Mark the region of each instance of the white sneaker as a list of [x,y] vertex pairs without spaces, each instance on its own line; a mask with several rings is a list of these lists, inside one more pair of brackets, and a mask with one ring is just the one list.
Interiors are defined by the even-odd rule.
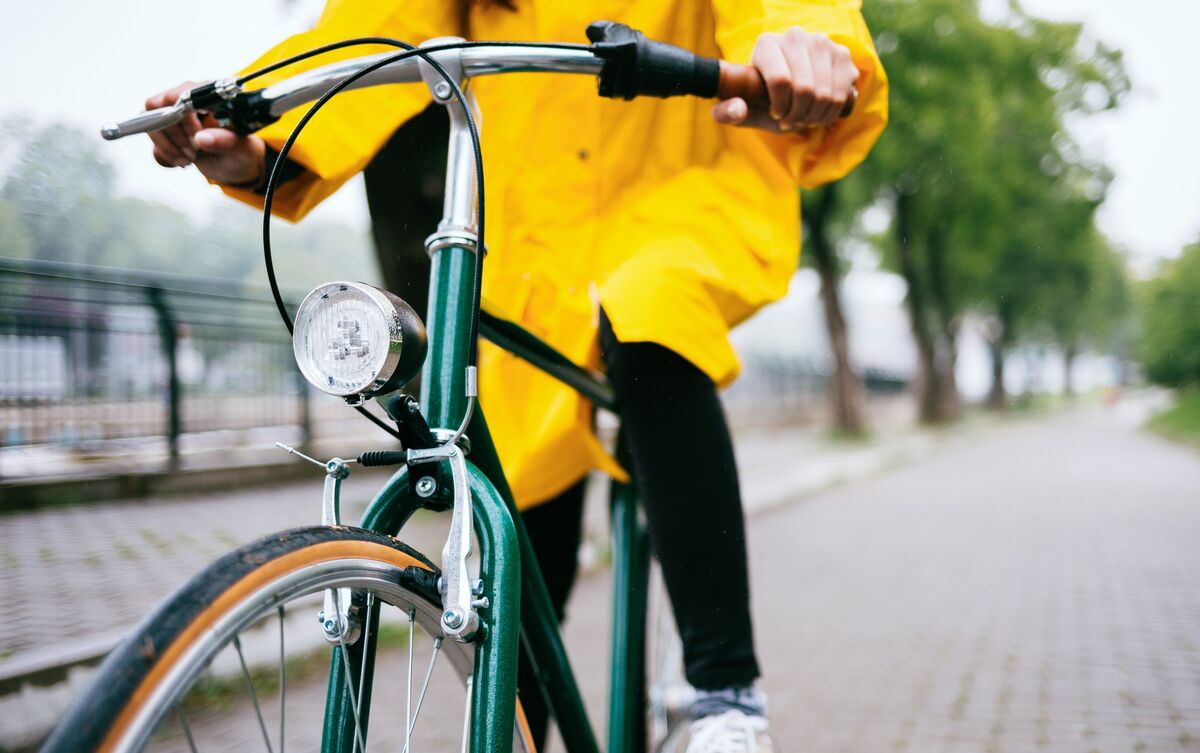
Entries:
[[692,722],[690,726],[690,739],[685,753],[773,753],[774,749],[768,730],[768,723],[765,717],[757,715],[750,715],[738,710],[729,710],[721,713],[703,717]]

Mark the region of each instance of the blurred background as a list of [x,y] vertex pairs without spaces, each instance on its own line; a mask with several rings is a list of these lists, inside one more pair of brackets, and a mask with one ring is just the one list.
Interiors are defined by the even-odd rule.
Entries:
[[[764,680],[778,707],[796,710],[778,725],[785,750],[1200,750],[1200,389],[1200,151],[1193,140],[1200,109],[1187,62],[1200,6],[1171,0],[864,0],[864,12],[891,80],[891,124],[867,162],[844,181],[803,194],[804,251],[789,294],[734,333],[746,370],[724,398],[736,429],[755,563],[756,610],[786,594],[787,630],[760,618],[760,646],[785,647]],[[19,617],[0,641],[0,750],[32,748],[124,630],[200,566],[230,548],[271,530],[316,521],[319,477],[271,446],[279,440],[322,456],[354,453],[382,437],[338,402],[306,388],[265,287],[259,216],[193,175],[156,166],[145,138],[101,142],[99,124],[138,112],[146,96],[186,79],[204,80],[239,68],[282,36],[311,26],[323,4],[309,0],[205,3],[8,3],[0,47],[6,92],[0,103],[0,595]],[[291,301],[331,278],[386,284],[420,307],[424,280],[420,245],[440,211],[443,122],[431,111],[398,132],[373,165],[297,226],[276,223],[276,269]],[[574,649],[594,639],[606,606],[604,501],[597,495],[583,558],[589,572],[567,627]],[[579,655],[592,713],[603,717],[604,664]],[[351,486],[348,520],[365,504],[379,478],[365,474]],[[47,614],[43,599],[52,591],[79,614]],[[445,531],[434,520],[419,532],[433,552]]]

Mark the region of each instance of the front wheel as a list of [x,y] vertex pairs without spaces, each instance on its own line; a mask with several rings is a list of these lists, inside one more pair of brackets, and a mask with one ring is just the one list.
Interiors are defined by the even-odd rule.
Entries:
[[[441,603],[436,589],[438,571],[426,558],[390,537],[360,529],[321,527],[294,530],[266,537],[221,558],[189,581],[153,613],[103,663],[91,688],[72,706],[43,748],[44,753],[93,751],[258,750],[271,751],[364,750],[370,721],[370,738],[376,749],[460,751],[468,724],[474,646],[445,638],[440,629]],[[331,652],[317,620],[326,588],[352,595],[358,634]],[[518,701],[514,751],[534,752]],[[342,709],[325,708],[328,678],[345,689]],[[341,715],[346,725],[325,724]]]

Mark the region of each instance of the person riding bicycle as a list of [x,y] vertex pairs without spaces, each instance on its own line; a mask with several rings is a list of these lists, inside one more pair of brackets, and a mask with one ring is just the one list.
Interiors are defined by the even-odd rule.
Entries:
[[[487,116],[481,133],[488,192],[489,255],[484,276],[483,305],[498,316],[519,322],[581,365],[605,369],[618,396],[624,435],[684,647],[687,680],[697,689],[688,752],[771,750],[752,634],[743,514],[731,438],[716,390],[734,380],[740,365],[727,337],[731,328],[783,294],[797,265],[800,209],[797,190],[842,178],[865,157],[887,122],[886,78],[856,0],[741,1],[737,0],[672,0],[553,3],[545,0],[441,1],[330,0],[313,30],[284,40],[249,67],[255,68],[333,41],[359,36],[387,36],[415,43],[438,36],[530,41],[576,39],[591,20],[607,17],[703,55],[753,64],[768,85],[771,107],[759,110],[736,98],[712,105],[690,98],[614,102],[596,97],[593,82],[584,78],[512,76],[477,79],[470,84]],[[597,467],[621,479],[626,475],[595,438],[591,408],[580,395],[512,355],[484,344],[479,359],[480,399],[560,618],[575,576],[586,474]],[[366,165],[400,125],[429,105],[429,92],[420,85],[374,87],[339,95],[313,120],[292,150],[273,204],[276,215],[296,221]],[[155,159],[164,166],[195,166],[227,194],[259,207],[270,164],[302,113],[294,112],[255,135],[245,137],[190,116],[179,125],[152,135]],[[546,708],[522,666],[521,695],[539,746],[546,730]],[[147,108],[169,105],[191,86],[187,83],[148,99]],[[853,114],[837,119],[854,87],[859,94]],[[290,66],[260,80],[264,85],[300,70]],[[329,54],[333,58],[364,54],[358,48]]]

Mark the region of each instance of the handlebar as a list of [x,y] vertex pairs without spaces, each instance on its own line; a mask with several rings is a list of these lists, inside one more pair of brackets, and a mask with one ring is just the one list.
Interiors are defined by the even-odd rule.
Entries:
[[[770,107],[769,91],[761,74],[756,67],[732,63],[722,60],[719,64],[719,80],[716,98],[722,100],[739,97],[746,101],[749,106]],[[858,89],[852,86],[845,104],[838,117],[842,119],[849,117],[856,107],[858,96]]]
[[[700,56],[670,44],[646,39],[642,33],[621,24],[599,20],[588,27],[589,46],[500,43],[434,43],[425,48],[429,56],[442,62],[454,54],[466,78],[517,72],[548,72],[596,75],[599,80],[599,94],[628,100],[640,95],[662,97],[686,95],[724,99],[741,96],[751,106],[767,106],[770,98],[765,84],[756,68]],[[234,78],[224,79],[192,89],[171,106],[147,111],[124,121],[105,125],[100,131],[106,141],[159,130],[178,124],[188,112],[212,112],[223,125],[245,133],[257,131],[296,107],[318,99],[341,80],[398,53],[385,52],[327,64],[258,90],[246,92]],[[422,81],[419,56],[410,56],[388,63],[355,80],[347,89]],[[853,90],[841,117],[847,117],[853,110],[857,93]]]
[[[232,79],[222,79],[215,85],[234,95],[222,95],[214,102],[201,102],[205,97],[192,90],[174,105],[148,111],[127,120],[104,126],[101,132],[104,139],[113,140],[134,134],[155,131],[177,124],[187,112],[206,110],[225,101],[234,111],[254,112],[263,127],[290,110],[317,99],[340,81],[397,53],[393,51],[358,57],[325,65],[291,77],[255,92],[240,92]],[[447,52],[459,53],[464,76],[468,78],[516,72],[551,72],[599,75],[605,62],[586,47],[516,46],[478,44],[429,54],[437,60]],[[383,85],[422,82],[419,58],[414,56],[394,61],[363,76],[348,86],[347,90]],[[249,132],[259,128],[242,128],[235,117],[232,124],[237,130]]]

